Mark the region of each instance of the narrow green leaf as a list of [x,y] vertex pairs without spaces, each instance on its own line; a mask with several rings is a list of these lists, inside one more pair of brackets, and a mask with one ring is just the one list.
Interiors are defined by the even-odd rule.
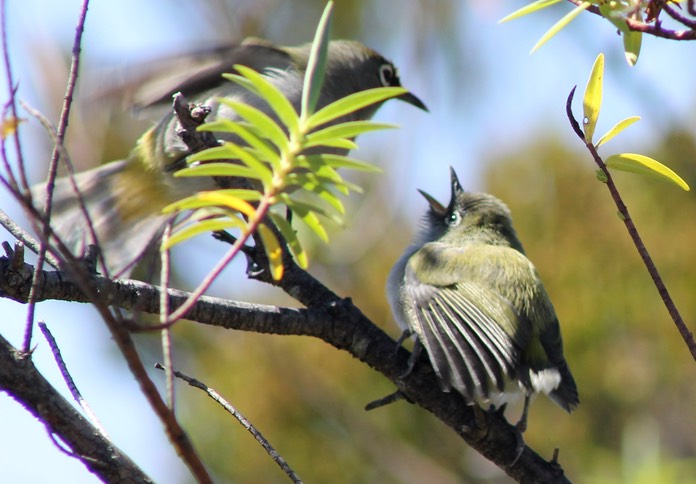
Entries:
[[562,0],[538,0],[517,10],[498,21],[498,25],[499,24],[513,20],[548,7],[560,2]]
[[220,162],[212,162],[208,163],[204,163],[188,167],[180,170],[174,173],[174,177],[193,177],[210,176],[233,177],[252,178],[256,179],[259,178],[256,172],[245,166],[232,163]]
[[307,149],[319,146],[334,148],[343,149],[350,151],[358,148],[357,144],[353,141],[348,139],[342,138],[330,138],[332,139],[313,141],[315,142],[305,142],[304,148]]
[[[252,69],[246,66],[240,65],[234,65],[235,69],[246,78],[251,86],[251,90],[265,100],[277,115],[279,120],[288,128],[290,132],[297,133],[299,124],[298,114],[295,109],[285,95],[273,84],[269,81],[267,77]],[[222,76],[243,86],[245,84],[237,81],[240,76],[225,74]]]
[[674,183],[684,190],[689,191],[690,187],[684,180],[671,169],[657,161],[644,155],[628,153],[613,155],[606,159],[605,164],[609,167],[618,170],[640,174],[667,181]]
[[283,276],[282,249],[277,238],[271,230],[263,223],[258,225],[258,231],[263,243],[264,249],[268,259],[272,276],[274,280],[280,280]]
[[281,233],[295,259],[300,266],[301,267],[306,269],[308,266],[308,259],[307,254],[304,250],[295,231],[285,218],[285,217],[273,212],[268,212],[271,218]]
[[307,146],[314,146],[333,139],[350,139],[367,132],[379,130],[396,128],[396,125],[385,123],[380,123],[372,121],[351,121],[328,127],[312,133],[306,136]]
[[250,147],[242,147],[230,142],[225,142],[222,146],[208,149],[196,154],[190,156],[187,161],[191,162],[200,160],[203,161],[210,159],[214,160],[221,159],[239,160],[245,164],[255,174],[254,178],[260,179],[265,187],[271,184],[273,175],[267,165],[257,159],[253,154],[249,152]]
[[352,158],[346,156],[330,154],[322,154],[320,155],[303,155],[302,157],[298,157],[298,161],[304,158],[312,165],[314,158],[319,158],[323,160],[323,163],[333,168],[342,168],[365,172],[380,173],[384,172],[381,168],[375,165]]
[[192,196],[183,199],[168,205],[162,209],[164,213],[168,213],[211,206],[220,206],[227,207],[235,211],[243,213],[250,217],[254,215],[255,209],[248,202],[226,192],[226,190],[217,190],[215,191],[201,191]]
[[590,2],[585,1],[563,17],[544,34],[534,46],[530,52],[530,54],[534,53],[539,48],[554,36],[562,29],[570,23],[574,18],[591,6]]
[[162,244],[161,250],[165,250],[202,233],[207,233],[234,228],[244,228],[247,224],[242,220],[236,217],[232,218],[206,220],[186,226],[172,235],[166,242]]
[[239,102],[231,99],[221,98],[220,102],[230,107],[251,124],[266,138],[272,142],[278,149],[281,152],[287,151],[289,142],[285,133],[279,125],[265,113],[258,109],[245,103]]
[[624,51],[626,60],[629,66],[633,66],[637,63],[641,48],[642,40],[642,32],[634,31],[630,31],[623,34]]
[[330,34],[331,20],[333,5],[333,1],[328,1],[318,25],[312,46],[305,75],[301,104],[301,118],[306,119],[313,113],[320,94],[324,79]]
[[240,138],[252,148],[257,151],[261,160],[269,163],[274,166],[278,166],[280,158],[279,154],[269,142],[263,139],[248,127],[228,119],[219,119],[203,125],[198,129],[206,131],[219,132],[234,134]]
[[604,64],[604,56],[600,53],[595,60],[587,85],[583,101],[583,110],[584,116],[583,121],[585,137],[586,141],[591,143],[594,134],[602,103]]
[[307,119],[306,126],[308,130],[314,129],[316,127],[363,108],[374,104],[383,102],[389,99],[408,92],[405,88],[399,87],[381,87],[358,92],[338,100],[326,106]]
[[296,186],[307,192],[313,193],[332,207],[341,215],[345,214],[345,210],[342,203],[327,187],[325,183],[312,173],[304,173],[300,174],[292,174],[287,176],[287,184],[290,186]]
[[310,210],[303,205],[292,203],[290,204],[286,203],[297,217],[320,238],[325,242],[328,242],[328,235],[316,213]]
[[632,116],[621,121],[611,128],[607,133],[602,136],[595,146],[597,148],[603,144],[607,142],[617,135],[629,126],[641,119],[639,116]]

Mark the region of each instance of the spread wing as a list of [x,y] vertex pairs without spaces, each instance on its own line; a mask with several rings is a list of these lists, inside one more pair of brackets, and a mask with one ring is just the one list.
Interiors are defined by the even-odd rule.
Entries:
[[[453,387],[471,401],[488,398],[492,391],[502,392],[507,381],[515,378],[520,362],[520,356],[530,337],[529,325],[525,324],[513,302],[496,287],[501,271],[496,265],[503,254],[490,254],[487,247],[480,252],[466,251],[428,244],[413,256],[406,269],[403,290],[409,306],[407,313],[408,322],[426,349],[432,364],[445,390]],[[494,252],[500,249],[514,251],[508,248],[493,248]],[[521,262],[527,261],[523,255],[513,251],[522,257]],[[519,260],[515,254],[512,260]]]

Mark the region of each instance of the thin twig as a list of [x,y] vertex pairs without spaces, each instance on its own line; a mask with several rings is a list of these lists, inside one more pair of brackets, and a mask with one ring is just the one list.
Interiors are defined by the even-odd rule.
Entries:
[[[5,212],[0,209],[0,225],[4,228],[16,239],[22,242],[27,247],[35,253],[39,252],[40,243],[26,232],[26,231],[15,223]],[[57,269],[60,267],[59,262],[51,253],[46,253],[46,261],[53,267]]]
[[566,104],[566,112],[571,125],[574,131],[580,138],[591,154],[595,162],[606,178],[605,182],[615,204],[632,240],[658,291],[668,311],[693,358],[696,362],[696,342],[692,333],[686,325],[667,289],[665,284],[656,267],[635,225],[606,165],[591,141],[587,141],[579,125],[572,112],[572,102],[575,91],[575,86],[571,91]]
[[[84,0],[79,15],[73,47],[71,65],[66,91],[56,134],[57,143],[54,147],[49,166],[49,181],[47,186],[44,234],[44,241],[48,239],[49,231],[47,227],[50,223],[52,190],[57,171],[57,165],[62,149],[72,104],[74,90],[76,85],[80,61],[81,41],[85,23],[89,0]],[[36,287],[34,285],[30,291],[23,346],[23,351],[28,352],[31,344],[34,320]],[[48,245],[41,243],[36,266],[37,273],[42,269]],[[35,284],[39,278],[34,278]]]
[[[166,401],[171,411],[175,412],[174,383],[172,345],[171,333],[170,326],[165,324],[167,321],[170,308],[167,291],[170,279],[170,252],[168,248],[161,250],[161,284],[163,289],[160,295],[160,323],[164,325],[161,331],[161,340],[163,357],[165,364],[166,388]],[[163,233],[162,246],[165,247],[172,231],[173,223],[171,219],[167,224]]]
[[[283,458],[253,424],[247,419],[232,405],[221,396],[213,389],[196,379],[188,376],[178,371],[174,371],[174,375],[188,383],[189,385],[202,390],[207,393],[210,397],[224,408],[229,413],[241,423],[243,427],[247,430],[264,449],[272,459],[295,484],[303,482]],[[155,368],[166,371],[167,369],[158,363]]]
[[[9,54],[7,34],[6,0],[2,0],[0,4],[0,30],[2,34],[3,59],[8,86],[8,100],[3,111],[3,121],[5,120],[6,114],[8,108],[15,123],[18,119],[16,101],[16,96],[17,86],[14,85],[13,74]],[[18,165],[20,168],[20,175],[21,181],[24,187],[28,187],[24,168],[23,153],[20,140],[19,129],[16,129],[12,137],[14,141]],[[14,190],[18,190],[18,185],[16,179],[13,174],[10,164],[7,158],[5,147],[5,141],[3,138],[0,144],[2,148],[2,160],[9,179],[10,184]]]
[[[657,21],[654,23],[648,23],[628,17],[624,20],[630,30],[640,32],[662,38],[673,40],[696,40],[696,30],[694,30],[694,21],[680,14],[675,10],[670,7],[664,2],[662,6],[671,17],[683,25],[689,27],[689,30],[672,30],[663,28],[661,22]],[[599,9],[595,4],[586,9],[587,12],[603,17]],[[578,7],[586,2],[583,0],[567,0]]]
[[72,378],[63,359],[59,348],[51,332],[43,321],[39,321],[38,325],[48,343],[63,378],[71,394],[75,400],[83,410],[94,427],[107,439],[109,439],[108,434],[87,402],[82,396]]

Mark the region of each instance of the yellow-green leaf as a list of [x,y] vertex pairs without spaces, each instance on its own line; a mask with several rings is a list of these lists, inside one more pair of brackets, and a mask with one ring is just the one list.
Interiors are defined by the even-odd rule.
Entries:
[[232,228],[244,228],[247,224],[240,219],[235,217],[221,219],[205,220],[186,226],[169,237],[161,246],[161,250],[166,250],[177,244],[202,233],[207,233],[225,230]]
[[346,97],[340,99],[326,106],[318,111],[307,119],[305,128],[309,130],[340,117],[373,104],[379,103],[408,92],[405,88],[399,87],[380,87],[354,93]]
[[[233,68],[243,76],[231,74],[223,74],[224,77],[241,85],[246,86],[265,100],[266,100],[283,124],[288,127],[290,132],[296,133],[298,129],[298,115],[295,109],[285,95],[263,75],[252,69],[246,66],[236,64]],[[240,77],[248,83],[240,81]]]
[[539,40],[532,49],[530,53],[533,53],[572,21],[576,17],[581,13],[591,6],[591,3],[586,1],[579,5],[574,9],[563,17],[546,32]]
[[262,111],[250,105],[232,99],[220,98],[220,102],[226,105],[232,109],[243,118],[257,128],[262,135],[269,140],[282,152],[287,151],[289,141],[285,133],[277,123]]
[[396,128],[396,125],[385,123],[380,123],[372,121],[351,121],[331,126],[309,134],[306,138],[307,146],[313,146],[338,139],[348,139],[353,138],[363,133],[371,131]]
[[275,224],[283,236],[291,252],[300,266],[301,267],[306,269],[308,266],[308,259],[306,251],[303,249],[295,231],[285,218],[285,217],[274,212],[269,212],[269,214]]
[[527,15],[560,2],[562,0],[538,0],[525,6],[506,16],[502,19],[497,22],[500,24]]
[[264,224],[259,224],[258,231],[263,242],[265,252],[269,262],[271,273],[274,280],[280,280],[283,275],[282,250],[277,238],[269,228]]
[[594,134],[601,107],[602,99],[604,64],[604,56],[600,53],[595,60],[586,89],[583,101],[583,111],[584,115],[583,122],[586,142],[591,142]]
[[602,136],[595,146],[597,148],[611,139],[617,135],[629,126],[641,119],[639,116],[632,116],[621,121],[611,128],[607,133]]
[[684,190],[689,191],[690,187],[683,179],[672,170],[658,161],[643,155],[628,153],[613,155],[607,158],[605,162],[607,167],[622,171],[630,172],[645,175],[674,183]]
[[623,34],[624,51],[627,62],[630,66],[634,66],[637,63],[640,52],[642,40],[642,32],[634,31],[629,31]]
[[176,177],[199,177],[203,176],[210,177],[216,176],[227,177],[258,178],[258,174],[248,167],[232,163],[218,162],[212,162],[195,165],[179,170],[173,175]]

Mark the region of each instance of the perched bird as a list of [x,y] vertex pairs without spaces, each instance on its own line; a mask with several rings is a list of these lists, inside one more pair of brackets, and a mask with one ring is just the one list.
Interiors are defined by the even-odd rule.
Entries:
[[525,430],[531,394],[543,392],[566,411],[571,412],[579,403],[577,388],[564,357],[560,328],[554,308],[534,266],[528,259],[513,227],[509,208],[490,194],[464,192],[455,173],[451,168],[451,199],[447,208],[421,190],[430,206],[418,235],[392,269],[388,281],[388,296],[396,321],[403,330],[416,335],[415,356],[423,345],[444,392],[454,389],[463,395],[469,404],[489,404],[499,409],[522,395],[526,398],[523,413],[517,425],[521,432]]
[[[76,181],[91,217],[102,254],[111,275],[128,275],[134,264],[148,249],[158,242],[167,219],[161,212],[163,206],[202,190],[217,188],[212,179],[190,178],[174,178],[173,172],[184,166],[183,160],[189,152],[177,133],[178,120],[170,109],[156,125],[143,134],[128,157],[76,175]],[[241,119],[233,109],[218,102],[219,97],[233,98],[256,107],[277,120],[267,103],[251,92],[221,77],[222,73],[233,71],[233,65],[240,64],[250,67],[262,74],[285,94],[298,112],[311,44],[294,47],[278,46],[260,39],[247,39],[242,44],[216,52],[215,61],[177,77],[170,85],[142,95],[136,100],[142,107],[170,101],[172,93],[181,92],[191,101],[211,107],[208,122],[218,118]],[[383,86],[401,86],[396,67],[375,51],[356,41],[337,40],[329,42],[325,77],[316,109],[356,92]],[[56,180],[51,223],[56,234],[78,255],[91,243],[87,224],[69,180],[63,178]],[[350,114],[332,123],[369,119],[380,106],[373,105]],[[407,92],[397,98],[424,110],[428,108],[414,95]],[[45,184],[31,188],[35,200],[42,201]],[[325,147],[321,152],[345,154],[346,150]],[[219,139],[240,142],[229,134],[219,134]]]

